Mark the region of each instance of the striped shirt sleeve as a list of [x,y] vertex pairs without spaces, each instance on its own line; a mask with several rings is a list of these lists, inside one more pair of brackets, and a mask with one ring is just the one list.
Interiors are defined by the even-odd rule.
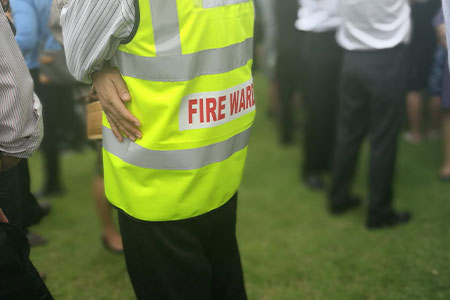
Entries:
[[0,13],[0,115],[0,151],[7,155],[22,158],[27,158],[36,150],[39,145],[42,138],[43,131],[42,116],[42,109],[39,100],[33,92],[34,87],[32,78],[25,64],[24,59],[12,33],[10,26],[2,10]]
[[76,0],[70,0],[62,10],[61,17],[61,23],[68,67],[74,77],[83,82],[90,83],[92,73],[102,68],[104,62],[111,60],[115,52],[121,41],[125,39],[132,33],[135,17],[134,0],[98,0],[94,1]]

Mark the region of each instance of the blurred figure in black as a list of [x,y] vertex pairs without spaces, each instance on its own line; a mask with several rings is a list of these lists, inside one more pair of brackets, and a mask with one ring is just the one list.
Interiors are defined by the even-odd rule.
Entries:
[[40,195],[45,196],[54,196],[59,195],[64,192],[61,176],[61,167],[60,158],[62,150],[73,149],[77,149],[84,136],[84,131],[80,130],[80,121],[74,110],[75,101],[74,98],[74,87],[76,83],[75,79],[71,76],[66,66],[65,55],[61,45],[50,34],[46,41],[46,46],[40,58],[41,66],[39,81],[40,81],[40,95],[44,110],[44,124],[46,131],[41,147],[44,158],[45,174],[45,183]]
[[85,134],[78,129],[79,121],[75,113],[72,86],[76,82],[67,70],[63,49],[52,36],[49,27],[49,18],[52,0],[12,0],[13,17],[17,30],[16,38],[35,82],[36,90],[43,104],[44,124],[46,131],[41,147],[44,159],[45,180],[44,187],[38,196],[48,196],[60,194],[62,190],[60,170],[60,154],[63,142],[70,144]]
[[[433,57],[437,44],[437,40],[432,23],[432,19],[438,11],[441,5],[441,1],[437,0],[411,0],[413,31],[411,41],[408,47],[408,80],[407,107],[407,114],[409,122],[409,131],[405,135],[405,139],[410,142],[415,144],[422,140],[422,107],[423,95],[427,93],[427,85],[430,74]],[[430,97],[428,105],[429,114],[428,123],[426,130],[426,137],[431,140],[437,140],[439,135],[440,97]]]
[[277,84],[278,104],[279,105],[280,141],[283,144],[290,144],[293,140],[294,123],[293,108],[292,102],[295,93],[301,90],[302,79],[300,78],[301,66],[299,57],[300,37],[300,33],[296,30],[295,25],[298,9],[298,0],[285,0],[278,2],[275,8],[277,29],[276,58],[275,76]]
[[303,77],[303,96],[306,113],[303,174],[305,182],[310,188],[323,188],[324,184],[321,175],[331,170],[332,157],[335,135],[336,111],[338,104],[338,86],[342,52],[336,41],[336,30],[341,22],[338,12],[338,0],[326,0],[322,1],[308,0],[300,0],[300,8],[296,28],[301,31],[301,37],[300,54]]
[[346,50],[344,54],[340,92],[340,105],[337,141],[333,174],[333,180],[330,198],[330,211],[334,214],[340,214],[359,205],[361,200],[351,195],[351,186],[358,155],[363,138],[368,135],[370,139],[370,181],[369,208],[366,226],[371,229],[399,225],[410,220],[410,214],[395,211],[392,204],[394,175],[397,147],[397,138],[400,125],[406,88],[406,44],[409,40],[411,27],[409,0],[341,0],[342,24],[337,35],[338,42]]

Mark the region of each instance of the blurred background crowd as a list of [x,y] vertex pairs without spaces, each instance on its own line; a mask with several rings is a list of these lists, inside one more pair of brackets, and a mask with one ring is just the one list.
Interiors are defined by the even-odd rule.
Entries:
[[[277,142],[284,147],[301,147],[300,165],[291,165],[298,173],[301,184],[310,189],[322,191],[327,199],[327,211],[333,215],[340,215],[360,205],[363,198],[352,191],[358,155],[367,136],[370,148],[366,227],[372,229],[396,226],[412,220],[412,213],[394,209],[395,167],[398,154],[397,145],[399,138],[416,148],[425,143],[442,143],[441,166],[434,170],[436,181],[450,182],[450,82],[444,20],[440,0],[402,0],[380,1],[378,6],[373,4],[380,0],[364,1],[366,5],[339,4],[358,2],[342,0],[254,0],[256,13],[254,45],[254,72],[264,78],[267,102],[258,107],[258,114],[264,114],[278,133]],[[16,39],[35,84],[35,91],[42,103],[45,134],[40,149],[41,156],[40,165],[32,174],[42,177],[42,186],[32,193],[27,160],[21,162],[24,196],[21,216],[11,220],[25,229],[31,247],[47,245],[47,237],[32,232],[27,228],[40,222],[51,210],[51,203],[64,196],[71,182],[64,182],[61,175],[61,155],[74,152],[100,152],[98,142],[86,138],[86,104],[91,96],[90,86],[77,82],[67,70],[59,23],[60,7],[50,0],[10,0],[9,15],[16,31]],[[101,239],[106,248],[116,253],[122,252],[122,242],[103,191],[101,157],[93,168],[92,194],[101,224]],[[393,19],[391,29],[381,28],[372,17],[378,14]]]

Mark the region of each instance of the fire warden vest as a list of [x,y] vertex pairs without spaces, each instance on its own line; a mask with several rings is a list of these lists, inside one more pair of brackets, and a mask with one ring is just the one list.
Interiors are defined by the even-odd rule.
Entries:
[[252,0],[136,0],[136,23],[132,37],[119,46],[112,63],[118,67],[129,89],[132,100],[126,105],[130,112],[140,120],[143,137],[134,142],[126,139],[121,143],[116,140],[105,117],[103,117],[103,143],[105,187],[107,197],[112,204],[134,218],[147,221],[165,221],[186,219],[204,214],[225,204],[236,192],[241,182],[251,128],[255,114],[255,106],[251,68],[252,62],[254,9]]

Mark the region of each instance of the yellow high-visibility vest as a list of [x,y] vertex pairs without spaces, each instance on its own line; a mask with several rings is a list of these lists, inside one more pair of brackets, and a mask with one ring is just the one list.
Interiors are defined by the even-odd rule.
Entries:
[[241,182],[251,128],[255,114],[255,106],[251,68],[252,64],[254,7],[252,0],[137,0],[136,16],[137,20],[133,36],[119,47],[111,64],[118,67],[129,89],[132,99],[128,106],[129,111],[140,120],[143,137],[135,142],[129,140],[119,143],[113,135],[107,120],[103,117],[103,143],[105,187],[107,197],[112,204],[136,219],[150,221],[180,220],[204,214],[225,204],[236,192]]

